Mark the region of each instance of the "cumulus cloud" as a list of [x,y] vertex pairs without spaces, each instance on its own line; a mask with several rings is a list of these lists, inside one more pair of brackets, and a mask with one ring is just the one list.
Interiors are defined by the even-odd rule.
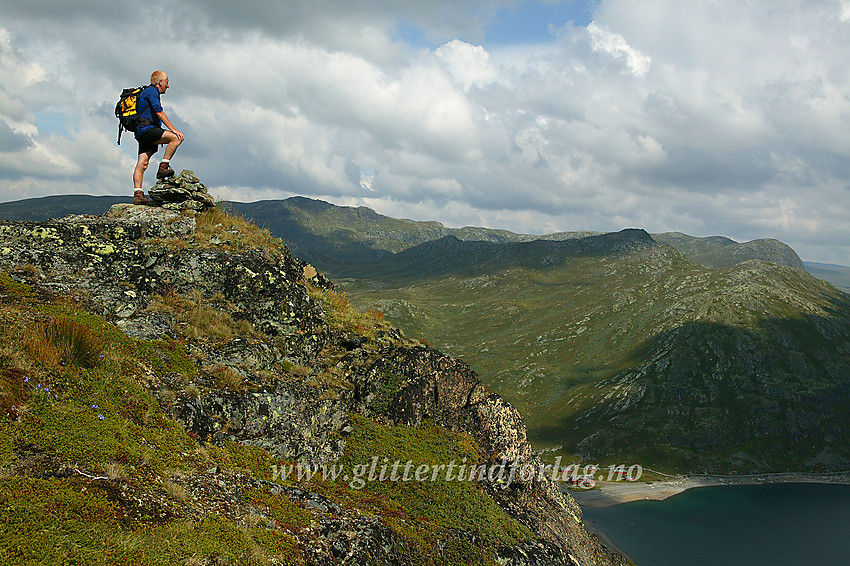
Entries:
[[455,39],[437,48],[434,53],[439,60],[443,62],[456,82],[467,92],[472,85],[484,86],[488,83],[493,82],[497,75],[496,71],[489,63],[489,53],[480,45],[474,45]]
[[626,65],[631,73],[639,77],[645,76],[649,70],[651,65],[651,58],[630,46],[622,35],[602,29],[592,21],[587,27],[587,30],[590,35],[591,44],[594,50],[606,53],[616,59],[620,59],[624,60]]
[[[845,0],[762,2],[684,3],[672,0],[602,0],[594,4],[593,21],[586,27],[550,21],[554,33],[531,45],[488,47],[486,25],[509,0],[316,2],[261,1],[238,5],[222,1],[149,2],[162,39],[143,44],[126,38],[143,36],[149,23],[121,21],[131,2],[82,0],[70,8],[39,0],[6,0],[0,32],[0,196],[4,200],[71,191],[128,195],[135,148],[131,135],[115,146],[114,100],[121,88],[144,83],[154,67],[169,71],[172,87],[162,99],[167,113],[187,137],[174,163],[192,169],[221,196],[241,201],[304,194],[343,204],[365,204],[391,215],[440,220],[448,224],[481,224],[528,232],[582,229],[613,230],[635,225],[653,231],[680,230],[698,235],[723,234],[738,239],[776,237],[794,245],[805,258],[850,264],[850,249],[835,243],[850,240],[848,185],[850,81],[843,55],[850,47],[850,4]],[[406,37],[404,29],[420,30],[428,44]],[[63,116],[60,128],[45,123],[45,116]]]

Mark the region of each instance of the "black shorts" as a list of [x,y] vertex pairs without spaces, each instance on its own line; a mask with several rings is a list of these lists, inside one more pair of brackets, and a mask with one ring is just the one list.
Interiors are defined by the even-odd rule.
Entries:
[[158,150],[159,141],[165,132],[162,128],[154,126],[142,134],[138,139],[138,154],[147,153],[155,154]]

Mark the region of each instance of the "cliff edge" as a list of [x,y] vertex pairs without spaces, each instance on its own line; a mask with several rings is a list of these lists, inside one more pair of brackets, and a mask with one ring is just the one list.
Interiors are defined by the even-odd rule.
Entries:
[[[117,204],[102,216],[74,216],[43,222],[0,221],[0,468],[0,496],[10,533],[4,553],[12,561],[137,564],[626,564],[585,530],[578,505],[543,474],[509,476],[487,473],[508,463],[540,468],[517,410],[486,389],[466,364],[407,338],[384,321],[380,312],[359,313],[317,270],[293,257],[284,243],[255,226],[215,208],[203,211]],[[443,475],[453,468],[465,481]]]

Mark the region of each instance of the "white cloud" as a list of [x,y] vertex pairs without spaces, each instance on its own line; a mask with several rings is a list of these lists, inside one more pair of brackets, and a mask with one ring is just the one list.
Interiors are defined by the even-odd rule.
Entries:
[[850,22],[850,0],[840,0],[840,10],[839,17],[840,21],[845,22]]
[[[848,181],[850,177],[850,81],[844,56],[850,49],[846,0],[788,0],[779,10],[772,1],[688,3],[671,0],[602,0],[595,4],[594,22],[586,28],[567,25],[535,44],[489,49],[482,30],[502,2],[475,1],[256,2],[246,6],[188,0],[168,4],[155,0],[149,7],[161,15],[163,41],[136,47],[125,39],[138,31],[116,26],[123,4],[86,1],[50,11],[47,0],[6,0],[0,40],[0,197],[4,200],[64,192],[127,193],[136,150],[131,135],[117,148],[112,110],[119,89],[144,82],[156,66],[169,72],[172,87],[162,101],[169,116],[188,137],[175,158],[175,167],[188,167],[227,198],[246,200],[304,194],[341,203],[371,204],[386,214],[538,232],[579,229],[614,230],[629,226],[746,238],[775,237],[818,255],[810,258],[850,263],[850,251],[833,243],[850,240]],[[418,26],[435,48],[406,44],[398,35],[403,26]],[[38,131],[39,115],[64,116],[65,131]]]
[[594,50],[604,52],[617,59],[624,59],[629,69],[635,76],[642,77],[648,73],[651,66],[651,58],[630,46],[622,35],[602,29],[592,21],[587,27],[591,40],[591,44]]
[[467,91],[474,85],[484,85],[496,79],[496,71],[489,63],[489,53],[480,45],[474,45],[455,39],[441,46],[435,50],[435,55],[446,65],[454,79]]

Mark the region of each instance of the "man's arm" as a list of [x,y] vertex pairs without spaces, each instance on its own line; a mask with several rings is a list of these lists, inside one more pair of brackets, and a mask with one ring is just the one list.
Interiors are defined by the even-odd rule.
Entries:
[[176,135],[180,141],[184,141],[184,137],[183,133],[176,129],[170,121],[164,111],[156,113],[162,123],[166,125],[170,131]]

